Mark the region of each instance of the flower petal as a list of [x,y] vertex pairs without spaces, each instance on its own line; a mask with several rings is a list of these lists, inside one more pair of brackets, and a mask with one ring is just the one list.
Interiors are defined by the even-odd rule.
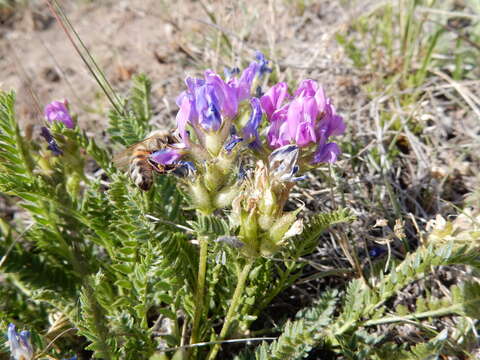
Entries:
[[156,163],[164,165],[168,165],[176,163],[182,156],[182,154],[176,150],[172,149],[161,149],[163,150],[158,150],[153,153],[149,156],[149,160],[150,159]]
[[332,163],[336,162],[338,157],[341,153],[340,149],[336,143],[329,143],[322,146],[319,146],[314,156],[312,163],[316,163],[323,162]]
[[44,113],[46,120],[52,123],[56,121],[61,122],[68,128],[73,129],[75,125],[69,113],[68,107],[68,103],[65,99],[63,102],[59,101],[54,101],[49,104],[45,106]]
[[275,111],[279,110],[283,103],[285,99],[289,97],[287,84],[284,82],[280,82],[268,90],[265,95],[260,98],[260,102],[263,109],[266,113],[269,120]]
[[283,182],[286,181],[288,182],[293,180],[295,174],[298,170],[297,161],[299,154],[299,148],[295,145],[290,144],[279,148],[272,152],[269,157],[269,170],[276,179]]
[[[217,131],[221,127],[222,121],[220,110],[220,102],[218,98],[217,93],[214,86],[206,84],[196,89],[195,94],[195,98],[196,102],[195,104],[197,113],[199,114],[199,123],[202,128],[206,131]],[[220,93],[219,95],[224,95]]]
[[319,87],[317,82],[313,80],[307,79],[301,81],[294,95],[296,97],[315,96],[316,93]]
[[258,72],[259,72],[260,66],[257,62],[252,62],[248,67],[244,69],[237,84],[237,94],[239,102],[246,99],[250,96],[252,87],[253,81]]
[[252,98],[250,102],[251,106],[251,113],[248,121],[243,130],[243,135],[246,141],[256,148],[259,148],[261,145],[259,137],[258,129],[260,125],[262,118],[263,112],[260,104],[260,100],[257,98]]

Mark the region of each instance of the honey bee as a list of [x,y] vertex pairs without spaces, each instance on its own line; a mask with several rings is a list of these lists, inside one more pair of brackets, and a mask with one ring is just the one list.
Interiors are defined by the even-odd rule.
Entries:
[[113,160],[114,164],[120,168],[124,168],[128,166],[128,170],[130,177],[136,186],[142,190],[147,191],[152,187],[155,172],[163,174],[173,171],[179,166],[175,164],[164,165],[153,162],[149,156],[156,151],[168,148],[171,145],[178,142],[175,136],[170,132],[158,130],[152,133],[144,140],[129,147],[115,156]]

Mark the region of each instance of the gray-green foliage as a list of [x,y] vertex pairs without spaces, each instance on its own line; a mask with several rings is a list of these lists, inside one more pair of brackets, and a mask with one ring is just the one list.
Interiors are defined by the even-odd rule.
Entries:
[[[95,357],[109,359],[147,359],[160,349],[177,347],[186,343],[196,311],[197,270],[199,263],[198,239],[209,240],[204,307],[200,314],[199,340],[208,341],[218,337],[216,326],[223,321],[245,260],[235,248],[217,240],[236,231],[226,217],[200,215],[191,210],[174,177],[157,176],[151,191],[144,193],[134,187],[123,173],[111,166],[111,153],[77,128],[69,130],[60,124],[53,124],[50,129],[65,154],[56,158],[46,148],[46,144],[25,139],[20,132],[14,113],[14,94],[0,92],[0,191],[25,210],[24,221],[0,222],[1,269],[5,274],[0,295],[0,326],[12,321],[34,332],[34,347],[42,350],[52,338],[37,335],[45,332],[57,334],[73,328],[74,334],[65,338],[59,347],[46,349],[51,356],[66,356],[83,348],[93,351]],[[388,270],[374,272],[368,277],[369,284],[359,279],[351,280],[343,291],[328,290],[310,308],[300,311],[295,319],[285,323],[277,340],[260,345],[256,350],[238,355],[238,359],[293,359],[305,357],[314,349],[335,352],[349,359],[382,359],[389,351],[396,350],[406,358],[432,352],[441,353],[455,350],[455,346],[471,338],[472,328],[469,322],[460,320],[456,337],[427,331],[424,343],[411,348],[369,333],[369,329],[379,325],[407,322],[423,327],[420,321],[436,316],[455,315],[462,319],[479,318],[480,288],[471,281],[451,289],[452,299],[435,299],[427,294],[416,301],[415,312],[411,313],[400,306],[392,310],[386,303],[411,282],[430,276],[438,266],[465,265],[479,269],[478,246],[466,245],[452,237],[443,242],[440,237],[406,255],[404,261],[393,263]],[[299,258],[312,252],[321,234],[331,225],[352,220],[351,214],[343,209],[329,213],[319,214],[307,220],[303,232],[290,240],[285,248],[273,258],[259,258],[253,261],[239,308],[234,315],[230,333],[247,337],[251,326],[279,293],[292,285],[301,276],[303,264]],[[149,80],[138,76],[122,114],[112,112],[109,132],[114,142],[127,146],[145,137],[150,130]],[[94,161],[108,176],[107,184],[102,177],[84,173],[85,163]],[[48,314],[62,313],[68,320],[60,325],[47,321]],[[187,351],[189,355],[204,358],[207,354],[205,347]],[[266,332],[279,330],[264,328]]]
[[[110,153],[78,128],[70,129],[58,123],[50,124],[50,130],[64,154],[56,157],[47,149],[45,143],[24,139],[15,118],[13,93],[0,93],[0,191],[25,210],[26,221],[2,222],[0,249],[6,289],[0,296],[7,311],[2,312],[0,320],[4,326],[16,317],[20,327],[29,328],[36,334],[48,330],[47,314],[61,312],[69,320],[59,329],[50,323],[50,332],[74,328],[76,334],[86,337],[86,349],[93,351],[95,357],[110,359],[120,358],[129,359],[148,358],[159,346],[178,347],[189,333],[181,330],[182,323],[188,329],[195,312],[194,293],[197,287],[198,247],[191,242],[200,236],[212,240],[208,255],[207,285],[207,305],[202,314],[201,339],[207,340],[214,335],[213,324],[223,320],[243,261],[234,249],[214,240],[233,231],[226,219],[199,215],[187,210],[186,200],[177,187],[175,178],[167,176],[157,177],[155,185],[147,194],[136,189],[126,176],[112,166]],[[243,303],[235,321],[238,331],[246,331],[258,314],[257,310],[267,307],[273,296],[266,303],[264,294],[278,294],[299,276],[302,267],[294,261],[313,248],[320,233],[328,227],[330,219],[315,218],[306,229],[304,237],[299,236],[293,241],[302,246],[300,251],[293,244],[283,256],[289,260],[285,268],[268,259],[258,259],[250,276]],[[151,115],[149,102],[150,84],[147,78],[141,76],[135,79],[131,96],[125,100],[124,113],[111,112],[109,132],[112,136],[112,142],[127,146],[144,138],[151,129],[148,123]],[[100,177],[84,173],[85,163],[93,161],[108,175],[108,184]],[[66,340],[67,346],[62,350],[49,349],[51,354],[70,354],[73,343]],[[332,215],[331,223],[348,220],[349,214],[340,212]],[[47,339],[36,335],[33,345],[40,349],[46,345]],[[24,305],[32,301],[37,305],[32,308]]]
[[333,317],[328,305],[338,296],[334,293],[326,295],[320,299],[319,304],[306,311],[301,311],[294,322],[287,322],[282,333],[274,343],[260,345],[254,354],[246,355],[238,359],[300,359],[307,355],[312,348],[319,345],[343,355],[348,359],[387,359],[389,352],[395,350],[402,359],[424,359],[426,355],[433,356],[458,353],[459,349],[468,353],[468,348],[465,344],[466,338],[473,335],[472,323],[462,329],[462,335],[454,339],[448,337],[444,330],[436,336],[434,331],[430,339],[409,349],[390,340],[369,335],[368,329],[378,325],[408,322],[423,329],[422,320],[449,315],[455,315],[472,319],[479,319],[480,287],[476,282],[466,282],[459,286],[455,285],[450,289],[452,297],[437,299],[428,295],[416,299],[416,311],[412,313],[402,306],[398,306],[394,311],[385,303],[409,284],[434,272],[437,266],[466,264],[478,271],[480,267],[480,259],[478,248],[472,249],[458,244],[453,240],[447,243],[433,242],[427,247],[421,247],[416,251],[408,255],[404,261],[392,267],[386,276],[381,272],[370,277],[373,286],[369,286],[362,280],[358,279],[350,281],[342,298],[339,313]]

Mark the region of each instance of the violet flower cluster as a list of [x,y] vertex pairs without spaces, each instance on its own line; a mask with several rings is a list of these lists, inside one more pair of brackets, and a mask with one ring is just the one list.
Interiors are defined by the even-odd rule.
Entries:
[[226,80],[210,70],[205,71],[203,78],[195,78],[187,77],[186,82],[187,90],[181,93],[175,102],[180,107],[176,118],[178,131],[181,141],[175,148],[158,151],[152,156],[152,160],[160,164],[166,165],[174,163],[183,156],[187,155],[198,161],[203,161],[219,154],[223,147],[228,150],[244,139],[232,132],[243,102],[252,101],[253,115],[243,129],[244,138],[251,141],[258,138],[257,130],[259,126],[262,114],[260,107],[259,100],[251,96],[252,90],[255,86],[256,80],[262,77],[264,73],[270,71],[262,54],[257,54],[257,61],[252,62],[242,73],[239,77],[233,76],[237,71],[230,71]]
[[303,80],[291,96],[287,84],[283,82],[277,83],[262,96],[256,98],[254,94],[259,80],[269,68],[263,55],[257,53],[257,61],[252,62],[239,77],[229,75],[225,80],[211,70],[206,71],[203,78],[186,78],[187,90],[181,93],[177,100],[179,110],[176,118],[178,131],[181,140],[177,146],[155,153],[152,160],[160,164],[173,164],[185,156],[197,162],[206,161],[218,155],[222,149],[229,151],[237,144],[241,143],[258,154],[263,154],[264,158],[274,150],[286,145],[296,145],[300,150],[299,163],[309,166],[324,162],[334,163],[340,154],[340,149],[336,143],[330,141],[331,136],[340,135],[344,132],[345,126],[342,117],[338,115],[330,99],[326,97],[323,89],[315,80]]
[[[257,53],[256,59],[241,73],[237,70],[227,72],[225,78],[208,69],[202,78],[186,78],[186,90],[176,99],[179,109],[176,119],[177,123],[178,143],[153,153],[150,159],[154,162],[164,165],[176,164],[180,167],[190,164],[186,182],[195,208],[204,214],[211,214],[217,209],[231,207],[230,220],[239,230],[234,244],[243,244],[242,250],[247,256],[273,254],[290,237],[299,233],[302,229],[301,222],[297,220],[298,209],[292,212],[284,212],[284,207],[294,183],[302,179],[301,173],[322,163],[334,163],[340,155],[340,148],[330,137],[344,133],[345,124],[321,86],[315,80],[302,80],[296,90],[290,92],[286,83],[282,82],[276,84],[262,94],[261,89],[262,77],[269,71],[268,62],[262,54]],[[244,171],[250,163],[250,170]]]
[[330,136],[342,134],[346,128],[342,118],[336,112],[331,100],[327,98],[323,89],[318,83],[312,80],[303,80],[295,91],[293,96],[289,95],[287,84],[282,82],[277,84],[267,91],[265,95],[260,98],[260,102],[269,123],[266,133],[266,142],[270,148],[275,149],[288,144],[294,144],[302,149],[306,149],[305,155],[312,164],[323,162],[335,163],[341,151],[337,144],[329,141]]

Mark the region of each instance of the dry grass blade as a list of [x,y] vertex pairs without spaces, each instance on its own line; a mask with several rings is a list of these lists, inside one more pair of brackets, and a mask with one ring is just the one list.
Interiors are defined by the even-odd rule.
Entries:
[[45,0],[49,9],[63,30],[86,66],[88,70],[92,75],[97,83],[105,94],[117,113],[123,114],[124,110],[120,99],[96,62],[71,23],[62,8],[56,0]]

